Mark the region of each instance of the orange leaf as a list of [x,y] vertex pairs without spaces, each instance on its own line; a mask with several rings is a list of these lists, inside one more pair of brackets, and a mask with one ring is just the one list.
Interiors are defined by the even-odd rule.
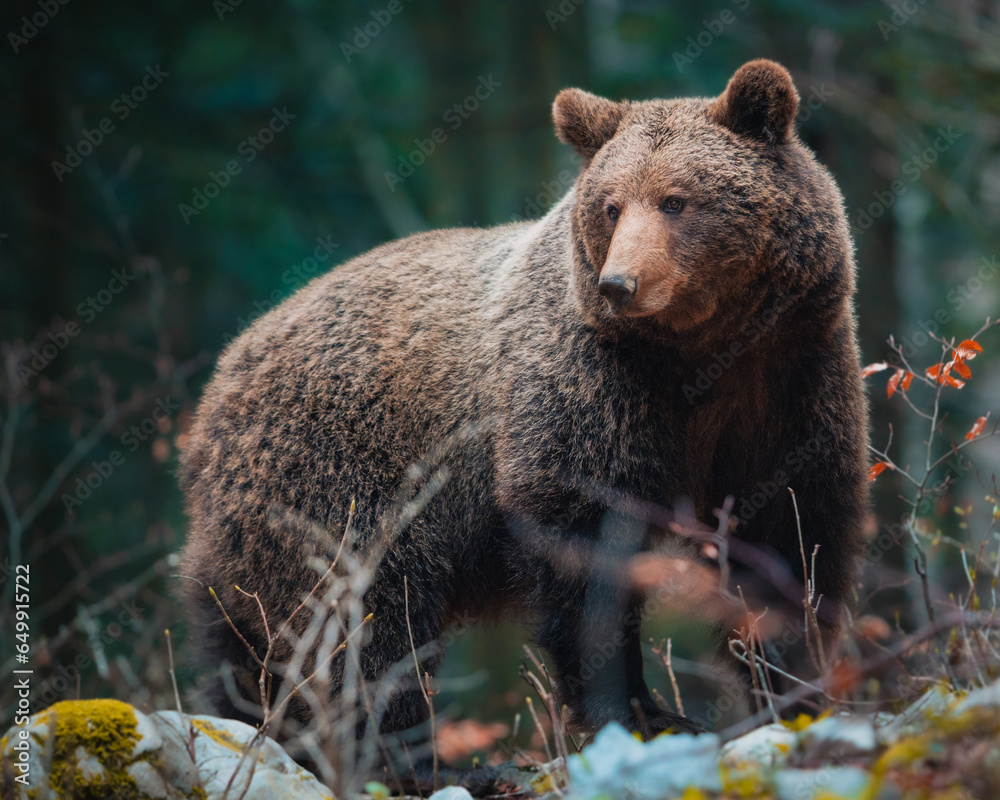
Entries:
[[971,378],[971,371],[963,359],[957,359],[954,363],[954,369],[962,378],[969,379]]
[[902,389],[904,392],[908,390],[914,376],[912,372],[906,371],[902,381]]
[[844,660],[836,664],[830,671],[828,679],[829,683],[829,691],[832,696],[841,699],[848,697],[853,690],[860,684],[865,673],[854,663]]
[[861,635],[870,639],[883,641],[887,640],[891,637],[892,631],[889,624],[881,618],[873,615],[865,615],[855,619],[855,630]]
[[890,378],[887,385],[887,397],[891,398],[897,389],[904,374],[904,370],[897,369],[893,375]]
[[965,440],[971,440],[976,438],[983,433],[989,414],[979,417],[976,422],[970,430],[965,436]]
[[502,723],[483,724],[472,720],[448,721],[437,730],[437,749],[442,758],[453,761],[466,757],[477,751],[490,750],[498,740],[507,736],[510,732],[508,726]]
[[936,364],[926,369],[926,374],[938,383],[952,386],[958,389],[964,388],[965,382],[952,377],[950,373],[952,369],[957,369],[959,373],[965,377],[970,377],[971,373],[960,357],[957,357],[946,364]]
[[872,374],[882,371],[888,368],[890,366],[885,362],[876,362],[864,367],[861,373],[861,377],[864,379]]
[[869,470],[868,475],[869,481],[873,481],[884,471],[889,467],[889,463],[882,461],[877,461]]
[[978,353],[982,352],[982,347],[976,342],[970,339],[966,339],[959,344],[955,349],[956,355],[960,358],[970,360],[974,358]]

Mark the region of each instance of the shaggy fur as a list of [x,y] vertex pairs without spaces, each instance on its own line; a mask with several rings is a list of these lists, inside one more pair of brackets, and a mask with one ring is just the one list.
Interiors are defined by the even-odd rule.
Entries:
[[[307,559],[333,557],[354,500],[357,553],[385,550],[363,604],[374,616],[361,655],[362,672],[372,682],[411,653],[402,591],[406,577],[415,645],[435,642],[455,616],[517,616],[533,625],[577,726],[592,730],[613,719],[647,733],[691,724],[655,704],[643,680],[638,613],[643,599],[620,582],[622,563],[661,535],[641,509],[670,508],[686,497],[706,524],[727,497],[749,498],[760,484],[786,474],[776,498],[736,529],[738,540],[765,548],[798,579],[801,575],[800,545],[786,484],[797,492],[806,552],[820,545],[815,581],[827,613],[821,621],[830,640],[836,631],[838,605],[850,599],[865,501],[866,419],[855,340],[852,247],[838,189],[793,132],[797,98],[786,70],[761,60],[741,67],[720,98],[614,103],[571,88],[560,94],[553,109],[557,133],[587,160],[574,189],[540,221],[485,229],[440,230],[386,244],[321,276],[255,325],[227,349],[205,393],[182,462],[191,526],[182,572],[214,587],[237,625],[261,654],[265,637],[257,607],[231,587],[259,592],[272,621],[286,618],[317,579]],[[211,666],[247,663],[246,654],[203,587],[188,582],[186,594],[202,652]],[[384,732],[403,730],[426,719],[425,703],[412,685],[394,698],[380,724]],[[745,349],[705,391],[692,392],[699,375],[736,341]],[[628,280],[635,293],[623,306],[606,302],[598,285],[610,273]],[[559,547],[583,544],[596,556],[586,567],[568,566]],[[821,451],[795,472],[791,455],[817,440]],[[422,493],[431,498],[418,516],[405,521],[403,504]],[[218,676],[214,698],[222,713],[243,717],[228,699]],[[293,526],[276,509],[316,524]],[[252,700],[254,680],[236,685]]]

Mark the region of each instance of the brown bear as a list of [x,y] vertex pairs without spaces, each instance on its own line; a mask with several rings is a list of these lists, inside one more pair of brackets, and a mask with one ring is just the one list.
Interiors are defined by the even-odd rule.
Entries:
[[[247,681],[225,674],[249,656],[205,587],[212,586],[246,641],[262,658],[267,638],[258,605],[233,587],[258,593],[273,629],[296,609],[318,579],[314,561],[332,562],[354,505],[349,551],[374,563],[362,603],[369,614],[357,667],[373,687],[399,664],[374,724],[385,735],[426,721],[428,706],[412,678],[415,647],[431,674],[441,652],[433,648],[456,618],[515,617],[531,625],[574,726],[591,731],[613,720],[645,735],[696,726],[655,703],[643,679],[639,624],[643,594],[621,579],[624,564],[664,536],[665,511],[684,503],[708,526],[728,496],[736,499],[734,539],[768,556],[733,560],[736,583],[766,562],[764,588],[802,580],[802,555],[819,547],[813,579],[827,645],[835,639],[840,607],[851,598],[866,498],[866,405],[861,385],[853,308],[854,262],[841,196],[830,175],[795,135],[798,96],[786,69],[764,59],[741,66],[718,98],[612,102],[572,88],[558,94],[553,111],[556,134],[583,157],[582,172],[570,192],[540,220],[490,228],[433,231],[383,245],[317,278],[228,346],[202,400],[181,463],[191,525],[182,568],[194,632],[216,675],[213,699],[222,713],[242,718],[259,699],[253,661]],[[334,708],[344,667],[335,667],[327,688]],[[795,490],[801,521],[800,535],[787,486]],[[302,703],[291,712],[305,723],[312,712]],[[290,657],[290,646],[279,645],[273,664]],[[311,614],[302,613],[293,627],[300,634]]]

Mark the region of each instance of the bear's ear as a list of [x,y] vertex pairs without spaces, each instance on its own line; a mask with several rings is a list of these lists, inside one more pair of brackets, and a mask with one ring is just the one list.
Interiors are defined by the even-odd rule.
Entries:
[[716,122],[738,134],[759,140],[771,145],[782,144],[790,140],[794,134],[794,122],[798,107],[799,99],[790,75],[784,67],[772,61],[762,59],[749,62],[740,67],[730,80],[725,91],[710,107],[710,111]]
[[628,108],[627,102],[615,102],[594,95],[579,89],[569,88],[561,91],[555,99],[553,106],[553,117],[557,135],[560,140],[573,146],[584,159],[590,160],[602,146],[614,136]]

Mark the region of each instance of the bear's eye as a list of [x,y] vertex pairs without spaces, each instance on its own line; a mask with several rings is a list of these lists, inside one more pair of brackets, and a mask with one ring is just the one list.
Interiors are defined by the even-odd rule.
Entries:
[[606,209],[607,216],[612,223],[616,222],[619,218],[620,214],[620,210],[616,206],[612,205],[608,205]]
[[675,197],[669,197],[661,204],[661,210],[668,213],[678,213],[684,208],[684,202],[681,198]]

